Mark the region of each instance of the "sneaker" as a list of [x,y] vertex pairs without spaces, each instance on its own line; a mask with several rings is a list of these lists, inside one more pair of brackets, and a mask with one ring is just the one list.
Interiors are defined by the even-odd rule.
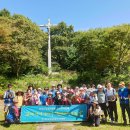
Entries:
[[92,126],[95,126],[95,123],[93,123]]
[[115,121],[111,120],[111,124],[114,124],[114,122]]

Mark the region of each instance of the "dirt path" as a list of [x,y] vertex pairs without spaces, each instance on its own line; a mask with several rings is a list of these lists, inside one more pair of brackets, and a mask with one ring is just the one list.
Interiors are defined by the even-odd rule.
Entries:
[[[76,128],[73,128],[74,124],[69,122],[65,122],[63,123],[46,123],[38,124],[37,128],[35,129],[38,130],[76,130]],[[3,115],[3,111],[4,105],[3,100],[0,100],[0,115],[4,116]]]
[[46,123],[38,125],[36,130],[76,130],[76,129],[72,127],[74,126],[73,123]]
[[0,100],[0,111],[3,111],[4,105],[3,100]]
[[47,125],[43,124],[41,125],[40,123],[39,127],[38,125],[36,130],[54,130],[52,129],[56,126],[54,125]]

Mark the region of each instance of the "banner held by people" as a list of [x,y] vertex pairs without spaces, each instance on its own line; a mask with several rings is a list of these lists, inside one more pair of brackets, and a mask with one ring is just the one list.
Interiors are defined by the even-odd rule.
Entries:
[[76,121],[86,121],[87,109],[87,105],[83,104],[79,104],[81,105],[66,105],[68,106],[63,105],[59,105],[43,106],[22,106],[21,113],[20,122],[50,122],[59,122]]

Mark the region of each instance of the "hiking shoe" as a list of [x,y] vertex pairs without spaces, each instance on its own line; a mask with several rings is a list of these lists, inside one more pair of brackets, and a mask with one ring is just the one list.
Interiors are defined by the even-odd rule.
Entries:
[[92,126],[95,126],[95,123],[93,123]]
[[114,122],[112,119],[111,121],[112,125]]

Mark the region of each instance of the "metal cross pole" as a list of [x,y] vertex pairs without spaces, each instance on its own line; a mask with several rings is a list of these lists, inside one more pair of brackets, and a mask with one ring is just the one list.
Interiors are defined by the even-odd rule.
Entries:
[[50,37],[51,39],[50,34],[50,30],[51,26],[55,26],[50,23],[50,19],[48,19],[48,24],[42,25],[39,26],[42,27],[46,27],[48,31],[48,74],[50,75],[52,72],[51,59],[51,44]]

